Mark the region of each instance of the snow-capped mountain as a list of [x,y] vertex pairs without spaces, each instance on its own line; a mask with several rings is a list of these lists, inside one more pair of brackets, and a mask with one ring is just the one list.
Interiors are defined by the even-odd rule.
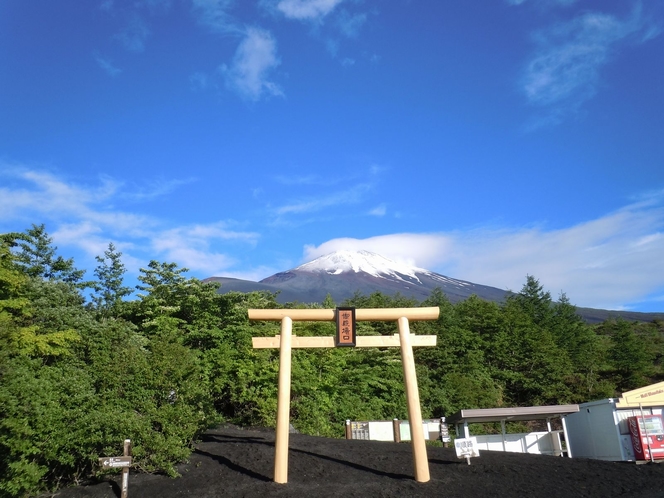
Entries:
[[329,293],[338,304],[358,292],[367,295],[377,291],[390,295],[400,294],[420,301],[426,299],[434,288],[440,288],[452,302],[460,301],[474,294],[491,301],[503,301],[506,295],[506,291],[451,278],[420,268],[391,260],[380,255],[366,251],[338,251],[321,257],[292,269],[276,274],[257,282],[215,277],[207,280],[219,281],[222,285],[221,292],[235,291],[246,292],[253,290],[266,290],[279,293],[277,300],[282,303],[296,301],[309,303],[323,301]]
[[433,280],[439,282],[439,287],[445,284],[460,287],[465,287],[473,285],[471,283],[449,278],[431,271],[391,260],[375,253],[367,251],[352,251],[342,250],[320,257],[291,271],[318,273],[325,273],[329,275],[356,274],[365,274],[376,278],[395,281],[404,283],[405,288],[421,285],[428,287],[427,280]]
[[[441,289],[452,303],[460,302],[474,294],[487,301],[502,302],[508,297],[509,291],[452,278],[424,269],[393,261],[380,255],[366,251],[337,251],[286,271],[275,274],[258,282],[222,277],[212,277],[205,280],[220,282],[220,293],[235,291],[243,293],[262,290],[277,293],[277,301],[281,303],[296,302],[307,303],[322,302],[329,294],[338,305],[358,292],[367,296],[377,291],[390,296],[397,294],[423,301],[437,288]],[[627,320],[648,321],[664,318],[663,313],[645,313],[578,308],[577,313],[589,323],[597,323],[612,317],[622,317]]]
[[338,275],[345,272],[351,272],[358,273],[363,272],[379,278],[388,278],[390,277],[400,279],[404,278],[417,279],[416,273],[430,273],[426,270],[393,261],[378,254],[366,251],[354,251],[342,250],[318,258],[294,269],[297,270],[315,272],[323,272],[333,275]]

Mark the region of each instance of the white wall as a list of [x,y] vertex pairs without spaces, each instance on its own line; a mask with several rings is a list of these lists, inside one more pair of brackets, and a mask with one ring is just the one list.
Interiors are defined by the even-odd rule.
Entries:
[[589,458],[612,461],[620,461],[629,459],[623,448],[624,442],[620,435],[618,418],[616,414],[614,398],[600,401],[587,403],[579,405],[579,412],[570,414],[565,417],[568,439],[567,443],[574,458]]
[[552,432],[540,432],[505,434],[505,450],[503,450],[503,436],[499,434],[485,435],[475,435],[477,442],[477,447],[481,450],[514,452],[519,453],[542,454],[560,456],[561,452],[560,435],[560,431],[554,431]]

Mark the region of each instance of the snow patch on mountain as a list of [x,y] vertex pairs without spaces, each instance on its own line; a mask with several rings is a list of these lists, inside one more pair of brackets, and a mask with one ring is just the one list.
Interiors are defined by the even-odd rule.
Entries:
[[431,274],[427,270],[394,261],[372,252],[366,251],[357,251],[341,250],[321,257],[297,267],[296,270],[315,272],[324,272],[330,274],[337,275],[345,272],[366,273],[378,278],[394,278],[404,281],[420,281],[417,274]]

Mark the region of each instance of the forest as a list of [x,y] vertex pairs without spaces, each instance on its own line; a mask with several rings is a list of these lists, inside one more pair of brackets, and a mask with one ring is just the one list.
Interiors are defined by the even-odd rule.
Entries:
[[[225,422],[245,427],[275,427],[279,350],[252,349],[251,337],[278,335],[279,323],[248,321],[247,308],[282,308],[273,294],[257,292],[219,294],[217,286],[191,277],[177,263],[152,261],[140,271],[137,289],[125,286],[123,256],[111,243],[98,260],[91,280],[57,250],[43,225],[34,225],[23,232],[0,234],[0,497],[29,496],[88,479],[98,473],[97,457],[121,454],[123,439],[133,440],[134,469],[176,475],[175,464],[187,459],[197,438],[207,429]],[[453,306],[439,289],[423,302],[399,296],[357,294],[345,302],[291,303],[285,307],[302,308],[439,306],[441,315],[437,321],[411,323],[411,333],[438,336],[437,347],[415,349],[422,413],[425,418],[449,416],[461,409],[576,403],[616,396],[621,392],[663,380],[664,323],[611,320],[592,326],[585,323],[563,293],[555,301],[534,276],[526,276],[522,290],[500,305],[472,297]],[[408,418],[399,348],[293,349],[291,423],[300,433],[342,438],[345,420],[380,420]],[[299,336],[335,335],[335,324],[324,322],[296,322],[293,332]],[[357,335],[390,335],[397,332],[395,322],[358,322]]]

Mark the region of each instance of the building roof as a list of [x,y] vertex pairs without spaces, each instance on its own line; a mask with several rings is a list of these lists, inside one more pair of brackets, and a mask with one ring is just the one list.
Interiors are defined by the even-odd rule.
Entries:
[[461,410],[448,418],[448,423],[480,423],[497,422],[503,420],[507,421],[518,420],[535,420],[561,417],[565,415],[579,411],[579,405],[575,404],[568,405],[535,406],[527,407],[521,407]]

